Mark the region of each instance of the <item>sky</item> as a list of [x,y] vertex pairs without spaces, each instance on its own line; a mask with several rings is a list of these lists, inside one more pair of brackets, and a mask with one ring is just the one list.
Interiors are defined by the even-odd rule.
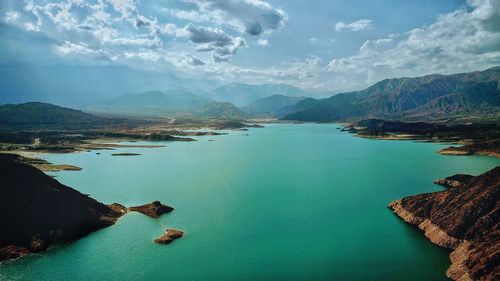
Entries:
[[45,0],[0,0],[0,64],[15,62],[49,65],[54,67],[81,66],[107,67],[117,65],[154,73],[167,73],[184,78],[216,81],[220,83],[236,82],[257,84],[272,83],[284,83],[306,89],[333,92],[362,89],[382,79],[397,77],[411,77],[435,73],[447,74],[487,69],[500,64],[500,0],[330,0],[326,1],[308,0],[159,0],[155,1],[137,0],[98,0],[94,1],[74,0],[59,1]]

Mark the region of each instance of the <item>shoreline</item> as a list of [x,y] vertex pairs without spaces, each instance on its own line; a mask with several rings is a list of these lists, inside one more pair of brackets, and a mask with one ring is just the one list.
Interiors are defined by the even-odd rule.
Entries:
[[500,226],[498,219],[499,206],[498,197],[500,190],[500,165],[477,176],[459,174],[434,181],[434,183],[444,186],[445,190],[408,196],[391,202],[388,206],[394,213],[405,222],[418,227],[432,243],[449,250],[450,265],[446,272],[446,276],[454,280],[466,281],[471,280],[496,280],[499,267],[497,258],[500,253],[500,237],[498,233]]
[[489,124],[448,125],[427,123],[407,123],[396,121],[388,121],[380,119],[366,119],[345,126],[339,130],[350,133],[356,137],[377,140],[391,140],[416,141],[437,143],[453,145],[439,150],[436,152],[442,155],[459,156],[479,155],[500,158],[500,127]]
[[401,199],[398,199],[391,202],[388,206],[393,212],[404,221],[419,228],[430,241],[431,243],[452,251],[449,254],[451,264],[450,265],[446,272],[446,276],[454,280],[467,281],[473,281],[467,270],[465,263],[470,254],[469,245],[470,247],[470,241],[458,239],[449,235],[438,226],[433,224],[430,220],[416,216],[401,205]]
[[[186,124],[179,125],[175,124],[158,124],[125,130],[119,129],[115,130],[95,131],[75,131],[69,132],[63,131],[41,132],[31,132],[32,143],[14,143],[0,142],[0,153],[18,155],[22,162],[32,166],[45,172],[74,171],[79,171],[83,168],[72,165],[64,164],[53,164],[43,159],[43,155],[86,152],[104,150],[113,150],[123,148],[161,148],[167,146],[163,144],[129,144],[139,141],[157,142],[160,143],[174,141],[198,141],[190,136],[216,136],[228,134],[223,130],[230,130],[234,131],[241,130],[245,131],[249,128],[263,128],[264,126],[257,124],[250,124],[239,122],[218,122]],[[48,144],[44,144],[39,136],[48,133],[50,140]],[[140,154],[123,152],[114,154],[111,156],[135,156]],[[0,132],[0,140],[3,134],[11,135],[17,132]]]

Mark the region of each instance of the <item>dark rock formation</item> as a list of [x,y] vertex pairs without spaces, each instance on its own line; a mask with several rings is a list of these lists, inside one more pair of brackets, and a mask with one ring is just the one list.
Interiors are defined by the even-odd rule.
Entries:
[[147,204],[139,206],[131,207],[130,206],[129,211],[136,211],[153,218],[157,218],[162,215],[166,213],[170,212],[174,209],[173,208],[169,206],[161,204],[162,203],[158,201],[154,201],[154,202]]
[[179,230],[173,229],[167,229],[164,235],[154,240],[155,243],[162,244],[169,244],[175,240],[183,236],[183,232]]
[[2,173],[0,180],[0,220],[1,224],[0,239],[0,261],[19,257],[29,253],[43,251],[50,245],[54,243],[71,241],[82,237],[91,232],[114,224],[119,217],[124,214],[97,201],[71,188],[61,184],[34,167],[17,161],[18,156],[10,154],[0,154],[0,169]]
[[407,222],[418,226],[433,243],[454,250],[450,255],[452,264],[447,272],[447,276],[455,280],[500,280],[500,166],[499,166],[483,174],[472,178],[455,187],[444,191],[411,196],[392,202],[389,206],[399,216]]
[[500,157],[500,139],[494,139],[496,140],[477,142],[457,147],[453,147],[455,146],[445,148],[439,151],[440,154],[447,155],[482,155],[487,156]]
[[434,181],[435,184],[442,185],[442,186],[450,188],[457,187],[468,182],[470,179],[474,178],[473,176],[465,174],[456,174],[456,175],[448,177],[444,179],[439,179]]

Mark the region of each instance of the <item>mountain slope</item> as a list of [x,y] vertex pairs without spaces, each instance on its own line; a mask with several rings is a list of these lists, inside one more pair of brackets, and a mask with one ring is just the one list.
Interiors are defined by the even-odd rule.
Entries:
[[244,111],[250,114],[255,114],[275,116],[281,117],[289,113],[296,104],[301,101],[307,98],[303,97],[293,97],[281,95],[273,95],[263,98],[259,99],[253,102],[246,106],[241,108]]
[[0,105],[0,129],[51,129],[86,129],[99,127],[109,125],[114,125],[123,123],[125,119],[115,119],[98,117],[78,110],[57,106],[52,104],[35,102],[28,103],[13,105],[15,104]]
[[433,243],[454,250],[450,255],[452,263],[446,275],[454,280],[497,280],[500,276],[500,264],[498,259],[500,254],[500,167],[497,167],[481,175],[474,177],[467,177],[466,181],[457,184],[457,186],[444,191],[411,196],[392,202],[389,206],[399,216],[407,222],[418,226]]
[[230,102],[239,107],[245,106],[259,99],[274,95],[281,95],[293,97],[299,97],[310,96],[311,93],[295,87],[284,84],[272,84],[254,85],[238,83],[233,83],[231,84],[224,85],[213,90],[210,97],[217,101],[226,102]]
[[2,172],[0,179],[0,219],[2,227],[0,234],[0,261],[25,255],[30,252],[37,252],[45,250],[48,246],[54,243],[72,241],[98,229],[112,225],[123,214],[67,186],[61,184],[57,181],[34,167],[18,162],[18,156],[10,154],[0,154],[0,168]]
[[180,112],[191,111],[214,101],[211,99],[193,94],[187,91],[181,90],[168,90],[164,92],[160,91],[153,91],[138,93],[126,94],[114,98],[108,99],[97,105],[88,108],[89,110],[97,112],[124,114],[149,115],[155,115],[170,114]]
[[232,104],[228,102],[212,102],[201,107],[190,113],[194,116],[200,118],[205,118],[228,119],[235,119],[239,120],[244,119],[251,116],[242,111],[238,108]]
[[388,79],[381,81],[366,89],[361,91],[340,94],[321,100],[315,105],[307,109],[288,115],[284,119],[308,121],[329,121],[360,117],[404,118],[409,117],[430,118],[443,117],[461,114],[497,114],[500,108],[500,67],[495,67],[484,71],[449,75],[431,75],[414,78],[406,78]]

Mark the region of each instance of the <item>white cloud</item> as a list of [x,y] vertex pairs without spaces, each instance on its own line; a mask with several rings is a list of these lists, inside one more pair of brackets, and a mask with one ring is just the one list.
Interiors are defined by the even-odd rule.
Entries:
[[328,69],[332,74],[334,78],[342,77],[342,82],[357,87],[361,87],[385,78],[405,76],[415,76],[438,72],[443,73],[451,73],[489,67],[500,64],[500,25],[492,25],[493,22],[498,22],[500,18],[500,0],[477,0],[469,2],[473,10],[464,8],[439,16],[436,22],[430,25],[417,28],[403,34],[393,35],[375,40],[369,40],[364,43],[357,54],[349,57],[333,59],[329,64]]
[[18,12],[13,11],[9,11],[5,14],[4,21],[7,23],[12,23],[16,21],[19,17],[20,16]]
[[267,39],[259,39],[257,42],[258,45],[263,46],[267,46],[269,43]]
[[[440,16],[431,24],[399,34],[385,36],[365,41],[354,55],[331,59],[294,53],[290,56],[301,56],[302,59],[288,60],[274,66],[262,67],[239,67],[228,62],[239,50],[247,45],[245,36],[270,32],[284,26],[287,18],[285,13],[265,2],[257,0],[228,1],[202,0],[184,0],[191,9],[175,11],[177,17],[189,20],[190,24],[179,26],[142,13],[145,9],[139,9],[136,3],[146,3],[127,0],[99,0],[91,2],[79,0],[69,0],[53,3],[47,0],[8,5],[1,19],[7,25],[30,31],[34,44],[44,39],[54,53],[61,58],[87,58],[90,63],[115,61],[135,67],[150,67],[159,70],[173,69],[187,76],[255,83],[286,83],[305,88],[322,88],[334,91],[360,89],[381,79],[399,76],[414,76],[438,72],[447,73],[480,69],[500,64],[500,0],[468,0],[468,6]],[[373,22],[366,19],[349,23],[341,22],[335,26],[338,31],[357,31],[369,28]],[[251,38],[252,45],[268,46],[268,35],[263,38]],[[334,46],[343,45],[339,36]],[[286,49],[288,42],[276,42],[276,46],[281,43]]]
[[76,43],[65,41],[63,44],[55,47],[56,53],[62,56],[68,56],[81,57],[79,56],[88,57],[92,57],[104,59],[109,59],[113,60],[117,58],[111,56],[105,52],[99,49],[89,47],[86,43],[82,42]]
[[372,24],[372,20],[368,19],[362,19],[350,23],[346,23],[341,21],[336,24],[335,27],[335,31],[340,32],[352,32],[366,30],[371,28]]

